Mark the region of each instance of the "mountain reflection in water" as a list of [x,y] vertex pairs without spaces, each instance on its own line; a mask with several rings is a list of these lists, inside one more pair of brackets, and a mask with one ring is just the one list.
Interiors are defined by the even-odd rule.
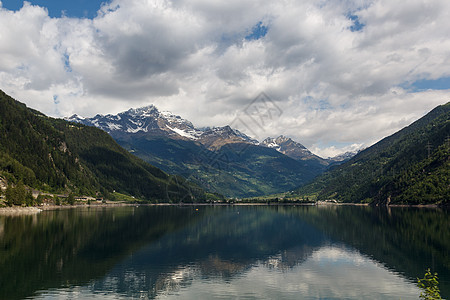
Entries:
[[[33,299],[79,298],[118,299],[124,298],[178,299],[300,299],[417,299],[420,293],[415,283],[415,277],[422,276],[426,267],[432,267],[439,272],[443,297],[448,296],[449,258],[448,231],[427,234],[424,228],[430,226],[430,231],[449,229],[448,212],[437,210],[393,209],[391,212],[364,207],[237,207],[200,207],[197,212],[194,207],[169,207],[109,208],[93,218],[89,212],[73,210],[71,224],[79,229],[69,231],[80,239],[75,252],[73,242],[64,250],[64,243],[58,251],[73,253],[60,258],[65,263],[54,264],[58,275],[51,275],[51,268],[47,271],[50,278],[39,285],[39,278],[24,274],[22,278],[37,282],[27,293]],[[45,212],[35,217],[34,226],[42,229],[45,224],[52,224]],[[0,219],[7,235],[12,218]],[[2,299],[11,299],[24,297],[12,292],[6,296],[2,291]],[[43,253],[55,251],[42,242]],[[53,214],[63,214],[58,220],[67,219],[67,212],[60,211]],[[64,225],[58,229],[69,233]],[[96,227],[87,226],[91,221]],[[0,278],[4,275],[0,268]]]

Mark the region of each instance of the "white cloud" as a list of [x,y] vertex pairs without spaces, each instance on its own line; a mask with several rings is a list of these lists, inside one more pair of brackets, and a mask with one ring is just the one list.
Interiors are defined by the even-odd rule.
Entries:
[[[76,113],[89,116],[99,113],[115,113],[129,108],[153,103],[163,110],[170,110],[189,119],[198,126],[227,124],[232,122],[260,92],[265,91],[284,113],[262,127],[252,128],[260,140],[266,136],[287,135],[323,154],[343,151],[355,144],[369,145],[407,125],[437,105],[446,103],[450,97],[450,90],[414,92],[399,88],[420,79],[436,79],[450,76],[450,42],[448,38],[450,2],[443,0],[433,2],[416,0],[405,3],[382,0],[364,1],[259,1],[116,0],[104,5],[96,19],[50,18],[45,9],[26,3],[20,11],[12,12],[0,7],[0,88],[32,107],[54,116]],[[259,39],[249,41],[244,39],[259,22],[268,27],[267,34]],[[354,23],[348,16],[353,14],[363,26],[358,32],[349,30]]]

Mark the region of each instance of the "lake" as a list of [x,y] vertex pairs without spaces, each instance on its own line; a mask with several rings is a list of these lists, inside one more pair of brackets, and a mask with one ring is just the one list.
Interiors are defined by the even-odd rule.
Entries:
[[437,209],[399,208],[379,208],[347,206],[140,206],[138,207],[80,208],[45,211],[35,215],[11,216],[0,216],[0,299],[214,299],[418,299],[420,292],[416,285],[416,277],[423,277],[426,269],[430,268],[439,274],[441,294],[444,298],[450,298],[450,220],[448,211]]

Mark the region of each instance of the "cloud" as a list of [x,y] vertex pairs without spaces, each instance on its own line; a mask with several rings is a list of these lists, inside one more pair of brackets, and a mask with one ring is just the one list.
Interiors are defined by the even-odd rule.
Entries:
[[448,102],[450,89],[430,90],[423,89],[419,91],[408,88],[416,83],[450,77],[450,41],[448,37],[450,3],[445,0],[433,1],[415,0],[404,3],[383,0],[313,1],[259,1],[115,0],[104,4],[95,19],[50,18],[46,9],[26,3],[16,13],[0,7],[0,88],[32,107],[54,116],[63,116],[75,113],[90,116],[100,113],[113,113],[151,103],[189,119],[198,126],[230,124],[260,92],[264,91],[284,113],[265,127],[253,129],[258,137],[287,135],[319,152],[343,151],[354,144],[368,145],[410,123],[437,105]]

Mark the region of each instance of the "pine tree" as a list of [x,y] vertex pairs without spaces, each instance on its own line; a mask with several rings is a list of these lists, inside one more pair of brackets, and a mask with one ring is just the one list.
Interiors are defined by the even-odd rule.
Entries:
[[14,193],[12,185],[9,182],[8,184],[5,193],[6,203],[8,206],[12,206],[14,203]]
[[55,205],[60,206],[61,204],[60,198],[56,195],[54,195],[54,201]]
[[40,193],[36,199],[36,203],[37,205],[41,205],[42,204],[45,197],[41,194]]
[[74,205],[75,203],[75,198],[73,193],[69,193],[67,200],[68,204],[70,205]]
[[14,195],[15,193],[14,200],[14,204],[20,206],[25,203],[26,194],[26,190],[22,180],[20,180],[16,186],[14,190]]
[[34,200],[31,190],[29,190],[26,192],[25,201],[26,206],[32,206],[34,204]]

